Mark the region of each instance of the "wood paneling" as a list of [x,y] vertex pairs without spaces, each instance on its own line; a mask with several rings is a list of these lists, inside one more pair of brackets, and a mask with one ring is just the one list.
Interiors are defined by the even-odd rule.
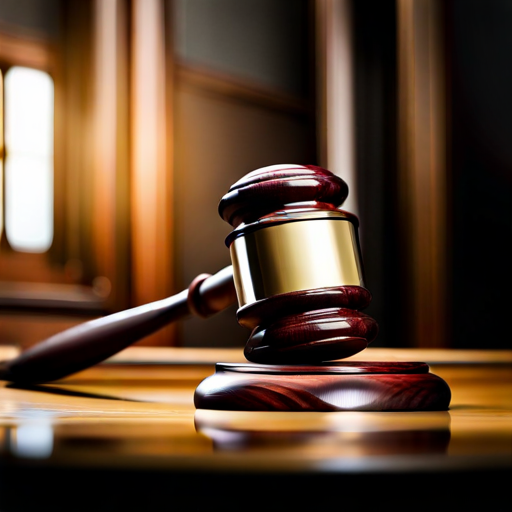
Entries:
[[[176,236],[176,283],[183,289],[196,275],[203,272],[213,273],[230,263],[229,252],[223,241],[230,231],[230,226],[221,219],[217,209],[219,201],[233,183],[252,170],[277,163],[315,163],[314,126],[310,117],[275,108],[271,103],[266,106],[228,94],[219,93],[215,88],[197,87],[197,82],[191,83],[183,77],[177,82],[175,127],[176,131],[175,187],[176,191],[174,213]],[[182,324],[182,343],[186,345],[207,346],[240,345],[246,342],[249,332],[236,324],[234,307],[208,320],[190,319]]]
[[398,195],[400,218],[403,284],[407,311],[400,313],[408,325],[407,330],[412,346],[427,347],[443,347],[450,343],[447,338],[449,316],[447,312],[448,303],[447,190],[446,121],[444,43],[442,2],[427,0],[399,0],[397,9],[398,23],[398,162],[399,173]]
[[[170,101],[166,70],[172,63],[172,47],[166,49],[164,6],[159,0],[137,0],[132,3],[131,64],[131,178],[130,189],[132,252],[132,302],[137,305],[164,298],[173,292],[173,222],[172,215],[173,179],[172,152],[173,143],[169,129],[172,125],[172,111],[169,107]],[[151,337],[147,342],[162,344],[173,344],[172,331],[164,330]]]
[[[257,167],[278,163],[316,163],[315,104],[311,75],[304,70],[310,56],[298,55],[300,66],[291,66],[290,76],[283,76],[283,69],[274,70],[278,78],[292,83],[291,92],[267,81],[250,80],[209,68],[199,68],[188,62],[175,63],[173,2],[160,0],[91,0],[63,4],[63,28],[57,51],[59,59],[56,70],[55,243],[48,255],[55,275],[41,279],[37,264],[27,273],[21,269],[11,278],[62,284],[87,286],[88,297],[105,313],[160,299],[181,291],[198,273],[215,271],[229,263],[229,253],[223,242],[229,228],[217,215],[217,203],[235,180]],[[246,342],[246,331],[237,325],[233,309],[224,317],[183,325],[184,336],[180,342],[172,327],[144,340],[142,344],[171,344],[226,345]],[[309,2],[301,2],[292,32],[306,50],[312,43],[311,32],[305,36],[301,31],[308,24],[304,11]],[[274,24],[288,12],[277,7],[266,9],[255,3],[261,21],[270,16]],[[257,48],[266,24],[254,24],[259,31],[246,48]],[[280,47],[280,58],[288,59],[286,52],[297,51],[289,40],[284,53]],[[235,13],[241,26],[250,11],[242,10]],[[249,56],[242,59],[244,65],[253,70]],[[234,36],[245,37],[244,31],[234,30]],[[29,339],[33,343],[35,329],[30,328]],[[272,42],[284,37],[276,33]],[[62,324],[54,319],[56,329]]]
[[55,44],[45,38],[40,38],[34,35],[18,34],[0,24],[0,62],[19,65],[44,70],[52,69],[55,65]]

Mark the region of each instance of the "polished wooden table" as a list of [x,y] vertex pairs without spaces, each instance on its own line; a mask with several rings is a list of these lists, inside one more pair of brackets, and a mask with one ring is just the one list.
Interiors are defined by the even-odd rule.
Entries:
[[[193,396],[196,385],[214,371],[214,362],[243,362],[240,349],[191,349],[132,347],[105,363],[53,384],[26,389],[1,382],[0,403],[0,512],[35,510],[202,510],[276,509],[280,505],[301,510],[326,506],[365,505],[380,506],[393,505],[394,510],[458,507],[494,506],[493,510],[508,510],[512,469],[512,351],[461,351],[368,349],[352,360],[423,361],[429,364],[432,372],[446,380],[452,391],[450,410],[438,412],[362,412],[296,413],[212,411],[194,409]],[[0,359],[11,357],[16,352],[10,347],[0,347]]]

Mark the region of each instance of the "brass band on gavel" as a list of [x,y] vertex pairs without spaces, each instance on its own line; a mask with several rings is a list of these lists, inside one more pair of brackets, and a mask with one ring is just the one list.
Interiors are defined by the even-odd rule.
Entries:
[[323,212],[320,217],[317,212],[309,218],[305,214],[304,219],[267,226],[242,233],[230,245],[231,258],[233,266],[234,280],[240,307],[275,295],[297,291],[338,286],[364,286],[362,264],[356,225],[342,212]]

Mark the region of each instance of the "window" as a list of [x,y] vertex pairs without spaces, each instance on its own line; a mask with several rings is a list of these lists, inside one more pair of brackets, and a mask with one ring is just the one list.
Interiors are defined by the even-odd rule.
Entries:
[[[28,10],[15,19],[7,15],[3,5],[0,11],[0,334],[1,342],[28,346],[77,323],[104,313],[108,306],[110,278],[97,263],[106,261],[98,256],[96,234],[92,228],[91,213],[98,210],[92,200],[91,144],[92,66],[92,4],[89,0],[82,2],[44,2],[45,11]],[[108,256],[112,258],[117,254],[113,249]]]
[[53,235],[53,115],[54,108],[53,95],[53,81],[47,72],[29,68],[16,66],[8,69],[4,76],[3,99],[4,148],[3,175],[4,186],[0,198],[3,212],[2,233],[13,250],[28,252],[45,252],[51,246]]

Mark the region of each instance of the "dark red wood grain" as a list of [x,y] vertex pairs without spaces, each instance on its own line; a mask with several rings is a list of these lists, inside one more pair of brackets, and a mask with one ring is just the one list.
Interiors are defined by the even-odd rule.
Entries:
[[343,411],[432,411],[448,410],[451,398],[451,391],[445,381],[432,373],[404,373],[388,372],[349,374],[327,372],[290,374],[277,370],[271,373],[258,373],[225,371],[220,364],[215,374],[204,380],[195,390],[194,401],[197,409],[252,411],[313,411],[320,412]]
[[244,352],[245,357],[250,361],[258,363],[281,364],[313,363],[338,359],[351,356],[365,349],[375,338],[378,332],[378,326],[375,320],[362,312],[345,308],[330,308],[303,313],[280,318],[267,326],[263,325],[255,328],[247,342]]
[[356,310],[361,310],[367,307],[371,301],[371,294],[367,289],[359,286],[338,286],[334,287],[303,290],[272,296],[241,307],[237,312],[237,320],[243,326],[252,329],[261,324],[268,324],[286,316],[315,310],[331,308],[348,308]]
[[[245,357],[252,362],[276,364],[281,363],[311,363],[348,357],[364,350],[377,334],[378,327],[374,319],[356,312],[368,306],[371,300],[370,292],[361,286],[339,286],[312,290],[302,290],[270,297],[240,307],[237,313],[238,323],[253,330],[244,350]],[[357,231],[359,222],[356,216],[338,209],[348,194],[348,187],[342,179],[325,169],[311,165],[280,165],[267,167],[251,172],[234,184],[220,202],[219,211],[222,218],[236,228],[225,239],[228,247],[237,236],[244,236],[249,232],[280,224],[304,219],[304,215],[319,212],[330,214],[336,211],[336,217],[353,223]],[[346,308],[342,314],[339,308]]]
[[283,165],[263,168],[250,173],[234,184],[229,191],[221,200],[218,207],[220,216],[235,228],[242,223],[250,223],[289,204],[307,202],[314,202],[327,203],[333,206],[338,206],[342,204],[348,195],[348,186],[343,180],[329,171],[316,166],[308,165]]
[[[202,382],[196,390],[194,400],[197,408],[224,410],[267,411],[400,411],[447,410],[452,395],[445,381],[430,373],[424,363],[390,363],[314,364],[351,356],[365,349],[377,336],[378,326],[375,320],[361,312],[371,301],[370,292],[361,286],[343,286],[300,291],[269,297],[238,308],[237,317],[240,324],[253,329],[244,351],[245,357],[255,364],[230,366],[218,364],[216,373]],[[330,172],[315,166],[289,166],[283,165],[254,171],[233,185],[218,205],[221,217],[235,228],[225,241],[228,246],[237,238],[252,231],[305,218],[304,212],[312,219],[311,211],[324,212],[327,218],[341,216],[355,225],[357,238],[358,218],[337,208],[349,193],[346,184]]]

